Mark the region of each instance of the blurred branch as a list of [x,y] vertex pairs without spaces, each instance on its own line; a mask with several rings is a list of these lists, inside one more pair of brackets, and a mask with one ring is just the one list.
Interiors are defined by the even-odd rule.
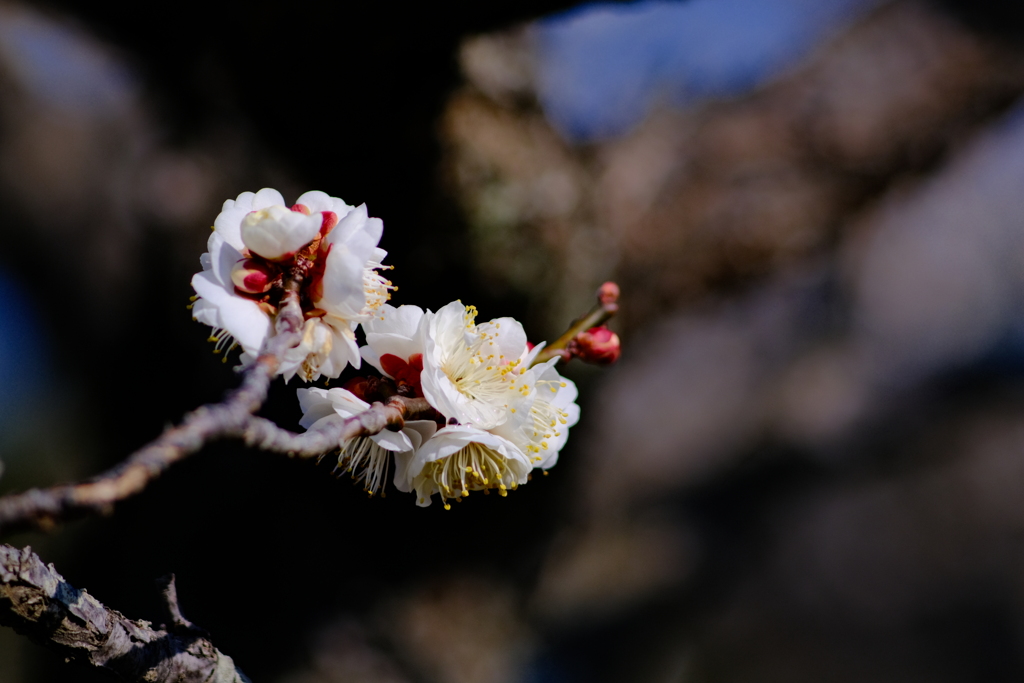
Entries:
[[269,384],[279,368],[282,353],[300,342],[303,318],[298,299],[298,285],[302,277],[301,272],[292,272],[275,325],[275,333],[266,342],[263,351],[252,365],[244,370],[242,384],[219,403],[204,405],[187,414],[180,425],[169,428],[155,440],[130,456],[127,460],[86,482],[36,489],[0,498],[0,534],[34,527],[47,529],[59,522],[90,514],[109,513],[115,503],[137,494],[172,465],[199,451],[209,442],[221,438],[242,438],[248,445],[301,457],[315,457],[338,447],[340,442],[354,436],[375,434],[386,428],[400,427],[408,415],[433,413],[425,400],[392,396],[383,403],[375,403],[366,413],[344,420],[330,421],[324,428],[299,435],[280,428],[269,421],[252,415],[265,401]]
[[[67,659],[73,659],[111,672],[124,681],[211,683],[249,683],[249,679],[237,669],[231,658],[221,652],[193,626],[174,623],[166,629],[153,629],[149,622],[131,620],[106,607],[92,596],[69,585],[52,565],[45,565],[30,548],[19,550],[8,545],[0,545],[0,624],[9,626],[38,643],[56,650]],[[180,617],[172,578],[164,596],[173,595],[173,605],[170,609]]]

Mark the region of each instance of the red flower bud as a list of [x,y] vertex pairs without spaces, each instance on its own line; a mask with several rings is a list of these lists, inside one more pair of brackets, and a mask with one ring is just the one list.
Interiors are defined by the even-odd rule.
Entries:
[[246,259],[236,263],[231,272],[231,279],[236,288],[241,292],[251,294],[260,294],[269,290],[274,282],[280,275],[279,269],[272,264],[261,259]]
[[598,291],[598,299],[601,304],[607,308],[608,306],[615,305],[620,295],[620,289],[616,283],[610,281],[602,284]]
[[596,326],[576,336],[573,355],[587,362],[604,365],[614,363],[619,357],[621,353],[621,344],[618,335],[605,326]]

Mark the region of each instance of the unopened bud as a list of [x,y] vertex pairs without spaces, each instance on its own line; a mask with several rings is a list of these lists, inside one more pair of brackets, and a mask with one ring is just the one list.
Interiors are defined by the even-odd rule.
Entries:
[[618,360],[621,353],[621,344],[618,335],[605,326],[597,326],[577,335],[573,350],[573,355],[586,362],[605,365],[613,363]]
[[318,235],[323,220],[319,213],[309,216],[300,211],[292,211],[278,204],[263,209],[251,212],[242,220],[240,228],[242,241],[251,252],[267,259],[276,261],[289,259]]
[[259,294],[268,291],[279,275],[279,271],[273,264],[257,259],[246,259],[236,263],[231,272],[231,279],[236,288],[244,293]]
[[597,293],[598,299],[602,306],[607,308],[616,304],[620,294],[620,287],[615,283],[610,281],[602,284]]

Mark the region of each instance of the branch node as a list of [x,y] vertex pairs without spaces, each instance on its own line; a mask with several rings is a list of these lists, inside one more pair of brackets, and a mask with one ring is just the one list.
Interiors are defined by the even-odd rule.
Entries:
[[161,589],[162,594],[171,622],[168,627],[180,633],[196,634],[205,638],[209,636],[208,632],[194,624],[183,616],[179,605],[174,574],[171,573],[157,579],[156,583]]

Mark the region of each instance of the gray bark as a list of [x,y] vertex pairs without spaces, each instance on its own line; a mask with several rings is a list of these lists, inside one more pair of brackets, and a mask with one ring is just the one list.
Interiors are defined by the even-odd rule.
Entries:
[[[68,584],[52,565],[47,565],[28,547],[20,550],[8,545],[0,545],[0,624],[9,626],[36,642],[55,650],[67,659],[108,670],[124,681],[152,683],[170,682],[191,683],[251,683],[238,669],[231,658],[218,650],[202,631],[181,618],[175,618],[169,627],[155,629],[149,622],[129,619],[118,612],[106,607],[91,595]],[[177,608],[175,597],[169,608],[173,615]]]

